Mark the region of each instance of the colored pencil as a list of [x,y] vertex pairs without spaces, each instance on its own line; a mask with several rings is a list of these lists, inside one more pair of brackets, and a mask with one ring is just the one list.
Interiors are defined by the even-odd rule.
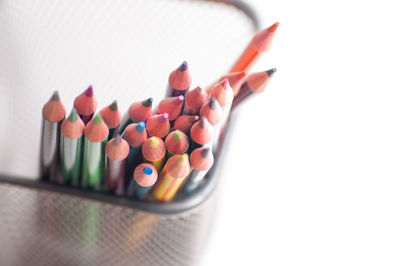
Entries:
[[170,130],[170,126],[169,117],[168,113],[162,113],[164,114],[159,114],[153,115],[149,118],[146,124],[146,128],[149,135],[150,136],[155,136],[160,138],[164,138],[168,134]]
[[168,134],[165,143],[168,156],[169,157],[170,157],[176,154],[181,154],[186,152],[189,146],[189,141],[187,135],[179,130],[175,130]]
[[129,145],[126,140],[122,139],[121,135],[118,134],[107,143],[106,148],[107,164],[106,185],[107,191],[113,192],[117,195],[123,195],[125,190],[125,176],[127,159],[129,152]]
[[40,174],[43,179],[48,180],[55,181],[57,173],[57,166],[59,153],[60,127],[63,120],[65,118],[66,112],[65,108],[60,99],[59,95],[57,91],[55,91],[52,96],[47,103],[43,106],[42,111],[42,120],[40,162]]
[[246,72],[242,71],[240,72],[236,72],[227,74],[221,77],[219,81],[217,82],[219,82],[225,79],[228,79],[230,86],[231,86],[235,96],[236,95],[237,95],[240,89],[240,88],[244,81],[246,76]]
[[74,186],[79,186],[79,180],[81,167],[82,157],[82,138],[85,125],[78,115],[75,109],[72,110],[68,118],[63,121],[61,125],[61,132],[60,155],[60,161],[63,183],[70,183]]
[[145,100],[132,103],[129,108],[128,113],[127,111],[122,119],[121,124],[121,125],[118,130],[118,134],[122,134],[127,126],[132,123],[146,122],[148,120],[152,113],[152,108],[153,98],[149,97],[151,98],[149,98]]
[[186,114],[191,115],[195,115],[199,114],[200,107],[205,103],[208,101],[208,93],[203,89],[199,87],[194,88],[196,89],[190,90],[187,92],[185,99],[184,109],[183,113]]
[[258,72],[250,74],[245,82],[242,86],[239,93],[238,94],[235,98],[232,105],[232,108],[237,106],[238,104],[242,102],[251,95],[255,93],[260,93],[264,91],[268,84],[271,78],[277,70],[278,69],[274,68],[266,71]]
[[164,161],[166,150],[164,142],[159,138],[157,137],[151,137],[144,141],[144,142],[142,146],[142,153],[144,162],[151,163],[156,168],[158,172],[161,170],[164,163]]
[[175,130],[179,130],[186,134],[188,134],[190,133],[190,129],[194,123],[198,121],[200,117],[197,115],[181,115],[175,120],[174,124],[174,128]]
[[128,182],[133,173],[135,167],[139,162],[138,158],[140,154],[139,152],[141,148],[143,143],[147,138],[147,133],[145,129],[145,122],[140,122],[138,123],[133,123],[127,126],[123,134],[123,138],[129,143],[130,149],[127,161],[127,182]]
[[74,107],[81,118],[85,125],[91,120],[97,108],[98,103],[97,102],[96,98],[94,97],[93,88],[91,84],[86,90],[75,98],[74,103]]
[[183,183],[190,172],[190,166],[187,153],[180,155],[175,155],[168,159],[167,163],[163,169],[159,178],[153,190],[153,195],[157,200],[162,201],[168,201],[172,199],[176,194],[176,193]]
[[180,95],[180,96],[164,98],[159,104],[157,109],[157,113],[159,114],[166,113],[169,115],[169,121],[173,121],[181,114],[184,100],[184,96]]
[[86,126],[84,130],[85,139],[84,140],[83,160],[82,169],[82,188],[91,188],[99,191],[103,189],[104,181],[106,173],[106,159],[105,148],[107,141],[108,133],[108,128],[104,122],[99,112]]
[[194,124],[190,130],[190,149],[188,150],[192,151],[197,148],[202,147],[209,147],[212,145],[213,133],[213,128],[206,117],[202,117],[199,121]]
[[212,167],[214,160],[214,158],[210,148],[198,148],[193,151],[190,156],[190,164],[192,168],[191,173],[185,183],[183,188],[183,192],[187,195],[191,194],[201,183],[208,171]]
[[260,56],[266,52],[271,48],[273,38],[276,30],[280,23],[276,22],[271,26],[266,29],[260,31],[255,34],[253,38],[239,58],[233,66],[229,72],[231,73],[243,71],[247,72]]
[[117,101],[113,101],[113,103],[108,106],[101,109],[100,113],[105,123],[109,129],[109,133],[108,140],[112,139],[117,133],[117,131],[121,121],[121,114],[118,108],[118,106]]
[[127,195],[135,197],[141,199],[143,199],[156,182],[158,177],[158,173],[156,169],[152,164],[146,163],[142,163],[135,168],[131,182],[127,190]]
[[185,96],[185,95],[191,84],[192,79],[188,69],[188,65],[186,61],[185,61],[175,70],[170,73],[169,78],[167,93],[167,97],[173,97],[181,95]]
[[221,126],[223,115],[223,110],[219,103],[217,99],[213,97],[214,98],[211,98],[209,102],[203,105],[200,110],[200,116],[202,117],[206,117],[214,129],[213,139],[213,143],[212,146],[216,148],[217,146],[218,148],[219,133]]

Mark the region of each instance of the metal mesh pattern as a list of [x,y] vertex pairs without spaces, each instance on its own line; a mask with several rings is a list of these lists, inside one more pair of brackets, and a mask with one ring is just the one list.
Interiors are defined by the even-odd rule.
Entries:
[[132,209],[42,190],[30,189],[18,186],[0,183],[0,265],[175,265],[191,265],[196,263],[201,252],[210,228],[210,218],[214,209],[212,206],[213,196],[198,207],[186,212],[176,215],[156,215]]

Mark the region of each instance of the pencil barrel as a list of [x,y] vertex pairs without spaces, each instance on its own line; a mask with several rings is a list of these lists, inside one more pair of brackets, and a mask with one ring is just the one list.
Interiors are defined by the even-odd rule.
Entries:
[[209,170],[198,171],[200,170],[193,169],[190,175],[186,181],[183,187],[182,191],[187,195],[191,194],[195,189],[199,186],[206,175],[208,171]]
[[84,145],[83,157],[82,174],[82,188],[90,188],[99,191],[102,189],[104,180],[106,172],[106,157],[105,150],[106,140],[102,142],[92,142],[85,138]]
[[42,122],[41,150],[40,161],[40,171],[42,177],[51,181],[55,181],[57,173],[58,152],[59,146],[59,142],[60,128],[61,122],[51,122],[47,120],[43,119]]
[[60,161],[62,177],[64,183],[70,183],[74,186],[79,186],[79,179],[81,167],[81,157],[82,141],[82,137],[76,138],[66,138],[61,132],[60,149]]
[[129,195],[127,196],[135,197],[139,199],[143,199],[145,197],[152,187],[153,186],[147,186],[149,187],[140,186],[133,178],[128,188],[127,194]]
[[153,191],[153,195],[157,200],[162,201],[168,201],[172,199],[175,195],[178,190],[186,179],[187,178],[176,178],[169,174],[167,170],[164,168],[161,174],[161,178],[157,182],[155,187]]
[[118,195],[123,195],[124,193],[124,187],[125,181],[124,183],[126,168],[126,159],[119,161],[113,160],[109,158],[107,158],[107,171],[106,180],[107,190],[111,192],[113,192]]
[[147,159],[144,156],[143,161],[151,164],[156,168],[157,172],[160,172],[164,164],[165,157],[164,157],[160,159],[155,161],[151,161]]

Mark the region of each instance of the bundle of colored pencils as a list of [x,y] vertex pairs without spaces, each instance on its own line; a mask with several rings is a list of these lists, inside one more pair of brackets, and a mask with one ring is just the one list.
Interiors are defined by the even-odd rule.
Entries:
[[116,100],[95,114],[98,104],[91,86],[74,99],[74,107],[67,118],[65,108],[56,91],[44,106],[42,112],[41,175],[43,179],[56,183],[133,197],[142,200],[170,201],[178,192],[189,195],[199,187],[214,162],[213,154],[217,151],[222,131],[227,121],[230,111],[250,96],[263,91],[276,69],[246,74],[256,59],[269,50],[275,31],[279,24],[275,23],[268,28],[257,33],[229,72],[206,90],[199,87],[189,90],[192,80],[186,61],[169,75],[167,97],[162,100],[153,112],[153,98],[133,102],[122,119]]

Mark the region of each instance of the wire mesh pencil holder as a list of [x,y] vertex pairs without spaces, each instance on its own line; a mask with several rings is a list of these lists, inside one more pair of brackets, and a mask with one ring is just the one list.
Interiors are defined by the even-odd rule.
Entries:
[[[0,265],[192,265],[197,263],[206,244],[214,213],[215,189],[219,177],[220,159],[225,146],[218,152],[214,166],[201,186],[193,195],[166,203],[150,203],[53,184],[37,180],[40,125],[40,116],[26,119],[26,112],[19,112],[20,109],[39,114],[42,105],[57,85],[65,104],[72,101],[73,97],[89,82],[94,82],[98,99],[103,99],[103,105],[115,98],[122,100],[119,105],[127,107],[131,99],[141,99],[150,95],[159,100],[163,97],[166,77],[172,68],[184,58],[193,66],[194,84],[207,85],[226,72],[257,27],[257,20],[250,7],[238,1],[156,1],[100,1],[95,5],[89,1],[43,1],[36,3],[5,0],[0,11],[0,24],[7,26],[0,29],[0,87],[3,97],[6,116],[3,121],[9,122],[8,132],[17,132],[20,142],[11,146],[7,135],[1,135],[0,146],[2,159],[0,165]],[[153,71],[166,75],[146,76]],[[66,94],[62,88],[75,90]],[[130,89],[132,83],[141,88]],[[20,92],[25,97],[21,103]],[[153,58],[158,58],[156,67]],[[129,51],[134,46],[136,51]]]

